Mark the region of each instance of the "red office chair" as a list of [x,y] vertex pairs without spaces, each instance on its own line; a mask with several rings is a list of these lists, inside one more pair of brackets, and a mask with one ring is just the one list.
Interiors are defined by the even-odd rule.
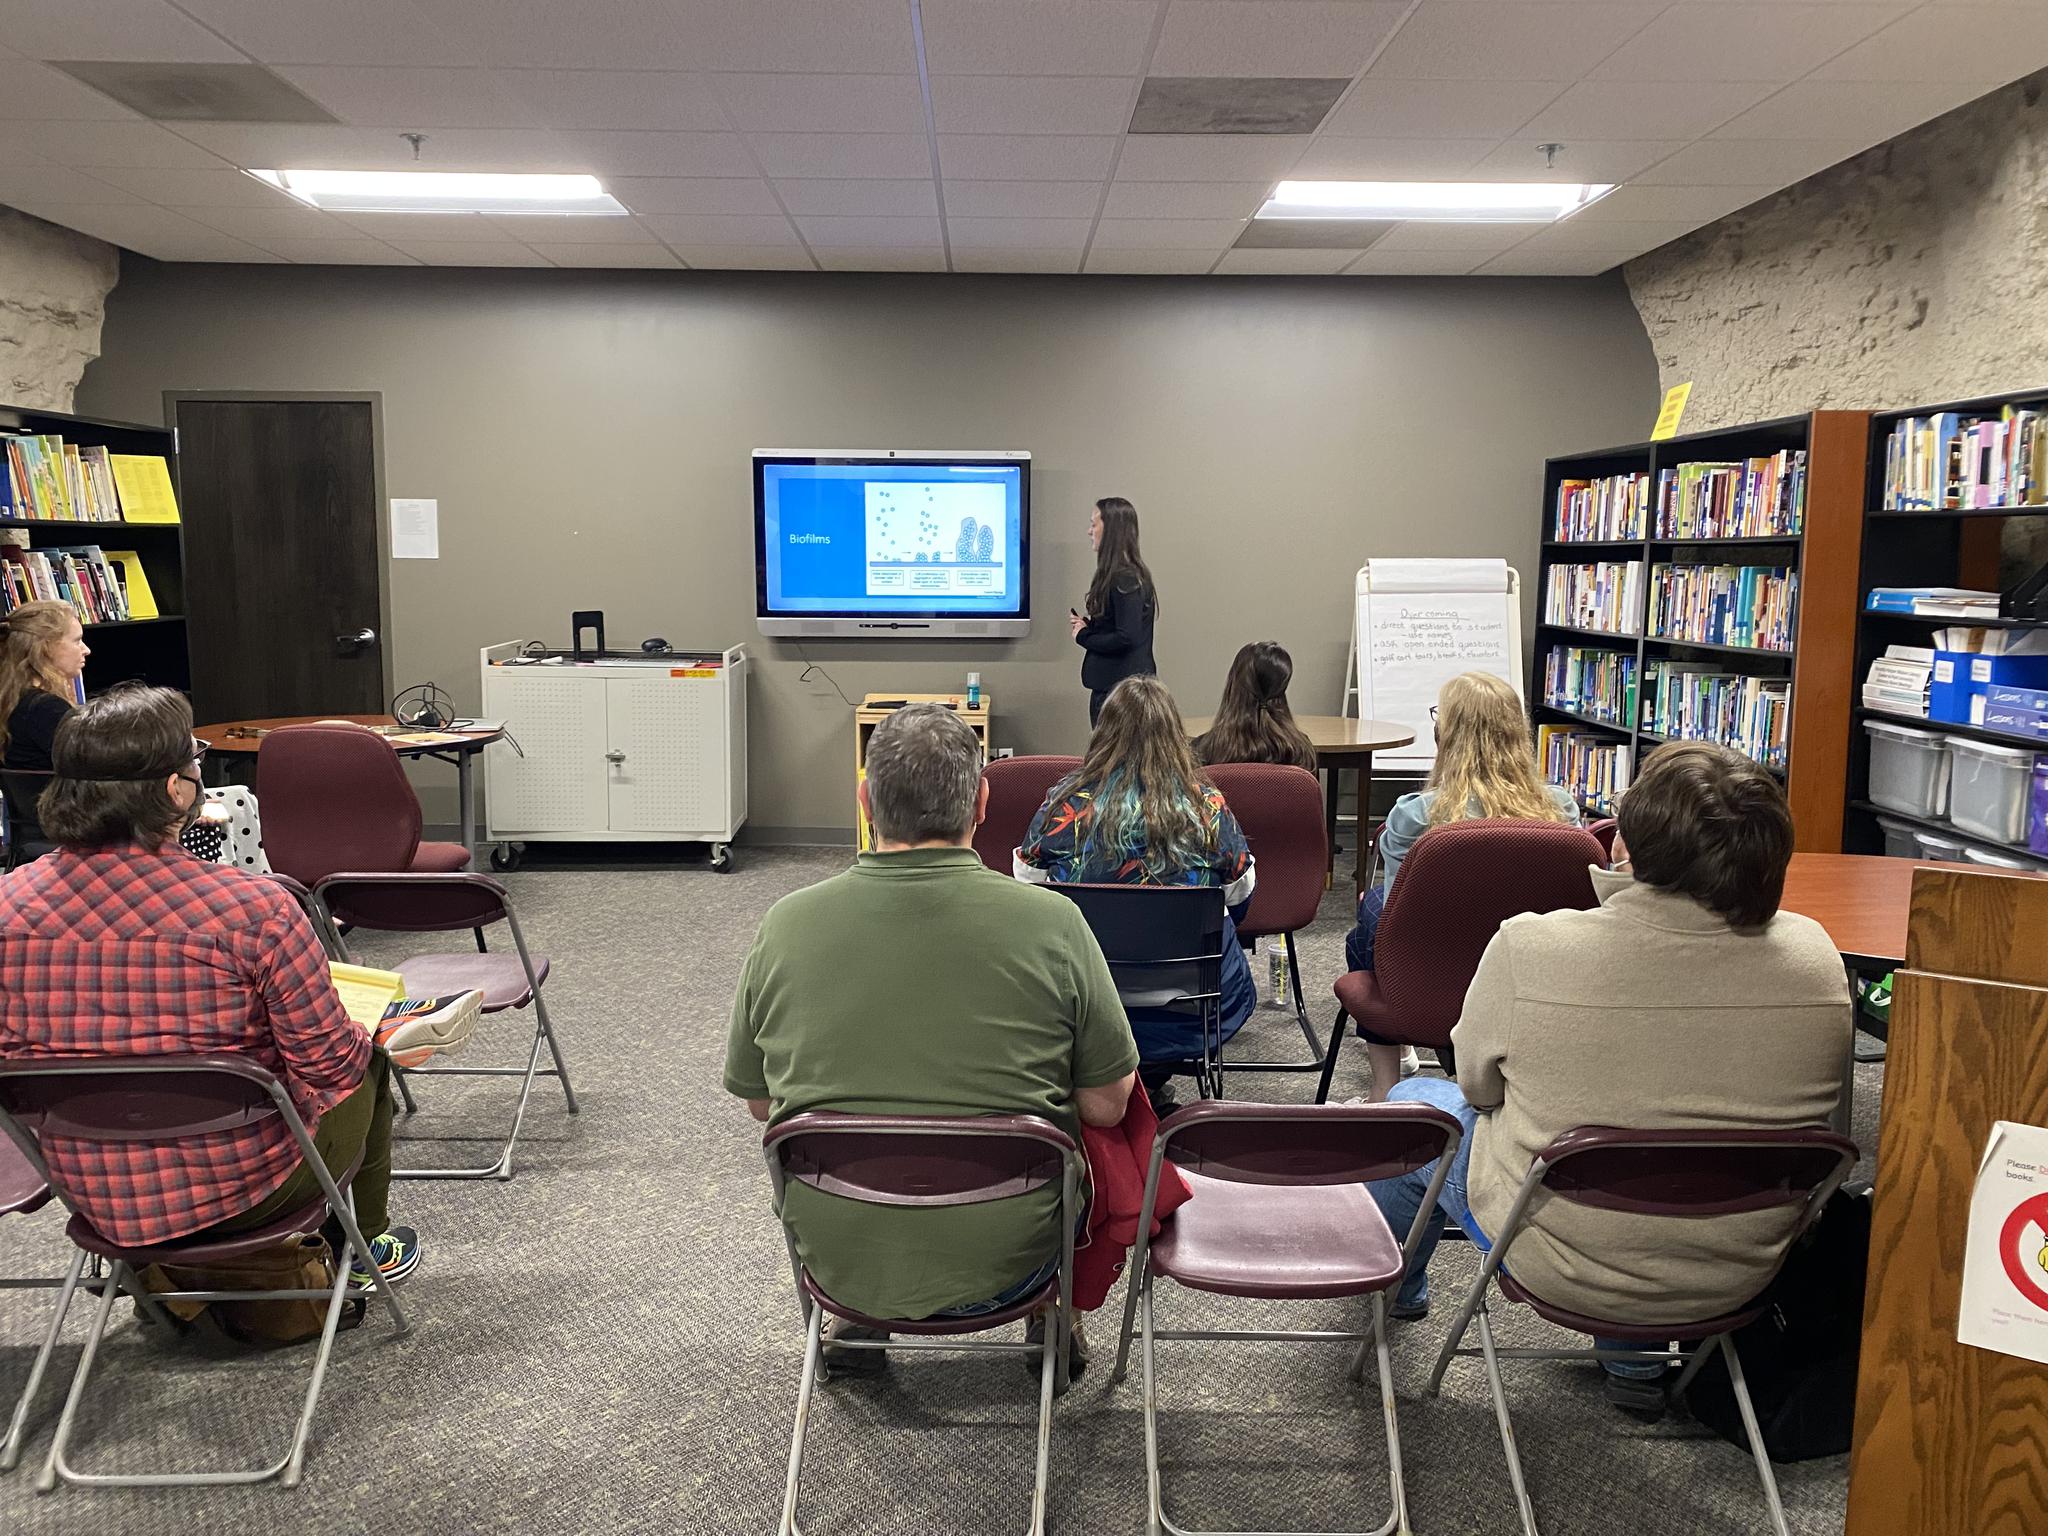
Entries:
[[1613,817],[1605,817],[1587,824],[1586,830],[1599,841],[1610,862],[1618,828],[1618,819]]
[[[1597,904],[1588,869],[1606,862],[1598,840],[1583,828],[1548,822],[1513,820],[1468,820],[1427,830],[1408,854],[1387,897],[1375,941],[1374,970],[1349,972],[1335,983],[1339,1032],[1348,1018],[1379,1041],[1433,1048],[1444,1060],[1471,981],[1483,952],[1506,919],[1523,913],[1589,908]],[[1317,1100],[1326,1100],[1337,1053],[1332,1047]]]
[[1081,758],[1043,755],[998,759],[987,764],[983,776],[989,787],[989,800],[983,823],[974,831],[973,848],[986,866],[1006,876],[1014,873],[1013,854],[1023,841],[1032,820],[1055,785],[1080,767]]
[[[1638,1343],[1638,1350],[1605,1352],[1609,1358],[1688,1362],[1671,1394],[1678,1397],[1717,1348],[1723,1353],[1777,1535],[1788,1536],[1782,1504],[1738,1358],[1734,1334],[1768,1310],[1763,1299],[1720,1317],[1668,1316],[1660,1321],[1618,1321],[1590,1316],[1529,1292],[1501,1267],[1537,1196],[1634,1216],[1699,1220],[1794,1207],[1799,1213],[1777,1258],[1779,1262],[1851,1170],[1859,1153],[1854,1141],[1824,1129],[1762,1130],[1647,1130],[1579,1126],[1557,1138],[1534,1159],[1490,1253],[1457,1315],[1430,1378],[1428,1393],[1434,1396],[1453,1357],[1483,1357],[1525,1536],[1538,1533],[1514,1439],[1486,1302],[1488,1287],[1496,1282],[1505,1300],[1526,1305],[1548,1321],[1579,1333]],[[1603,1352],[1583,1348],[1557,1351],[1515,1350],[1513,1359],[1593,1359]],[[1476,1315],[1481,1341],[1479,1351],[1460,1347]],[[1670,1348],[1673,1339],[1700,1341],[1690,1350]]]
[[1256,862],[1257,878],[1250,907],[1235,931],[1248,947],[1260,937],[1283,935],[1296,1020],[1308,1044],[1309,1060],[1285,1062],[1230,1062],[1230,1071],[1321,1073],[1333,1067],[1343,1030],[1333,1029],[1327,1048],[1318,1038],[1305,1005],[1294,935],[1315,923],[1326,886],[1329,855],[1321,787],[1315,775],[1293,765],[1217,764],[1207,770],[1245,834]]
[[262,803],[264,847],[273,869],[310,888],[337,871],[450,872],[469,868],[469,853],[459,844],[421,841],[422,813],[418,799],[388,741],[358,726],[310,724],[277,728],[262,738],[258,753],[258,780]]

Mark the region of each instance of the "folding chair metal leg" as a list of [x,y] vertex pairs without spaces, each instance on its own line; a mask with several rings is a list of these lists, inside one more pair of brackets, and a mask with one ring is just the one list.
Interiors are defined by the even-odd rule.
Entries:
[[[510,1127],[498,1157],[488,1166],[464,1168],[393,1168],[392,1179],[439,1178],[470,1180],[483,1179],[510,1180],[513,1172],[513,1155],[539,1067],[540,1054],[548,1038],[536,1010],[535,1031]],[[498,1075],[519,1069],[445,1069],[443,1075]]]
[[1049,1501],[1049,1459],[1053,1406],[1056,1385],[1063,1388],[1067,1353],[1068,1320],[1064,1310],[1046,1319],[1042,1361],[1034,1488],[1028,1536],[1045,1536]]
[[1341,1007],[1336,1016],[1323,1062],[1315,1103],[1327,1103],[1348,1018],[1347,1012]]
[[534,1005],[540,1030],[546,1041],[553,1063],[555,1073],[563,1089],[568,1113],[577,1115],[580,1107],[577,1101],[557,1036],[547,1015],[545,1001],[537,989],[534,994]]
[[78,1287],[89,1255],[82,1249],[75,1251],[73,1262],[64,1280],[46,1333],[12,1415],[4,1443],[0,1443],[0,1471],[12,1470],[18,1463],[26,1436],[27,1418],[57,1344],[73,1297]]
[[1673,1402],[1682,1399],[1697,1373],[1722,1343],[1722,1336],[1715,1336],[1697,1344],[1690,1359],[1686,1364],[1680,1376],[1670,1389],[1668,1396]]
[[408,1074],[394,1063],[391,1070],[394,1084],[400,1096],[406,1114],[410,1115],[417,1112],[417,1104],[407,1080]]
[[1733,1338],[1723,1334],[1718,1341],[1727,1362],[1731,1383],[1769,1508],[1773,1529],[1777,1536],[1788,1536],[1788,1528],[1773,1470],[1764,1443]]
[[1476,1316],[1488,1380],[1509,1474],[1525,1536],[1540,1536],[1520,1461],[1499,1367],[1489,1316],[1482,1300]]
[[1141,1330],[1141,1368],[1148,1506],[1148,1536],[1164,1536],[1168,1529],[1163,1504],[1157,1425],[1157,1394],[1151,1276],[1148,1271],[1139,1283],[1138,1306]]
[[797,1515],[802,1466],[810,1410],[814,1394],[821,1354],[822,1307],[812,1304],[809,1308],[805,1356],[796,1409],[782,1515],[778,1527],[778,1536],[801,1536]]
[[1389,1478],[1393,1509],[1388,1521],[1375,1536],[1386,1536],[1390,1533],[1407,1536],[1411,1531],[1405,1494],[1405,1484],[1391,1362],[1386,1329],[1387,1315],[1385,1292],[1376,1292],[1372,1298],[1373,1340],[1389,1458]]

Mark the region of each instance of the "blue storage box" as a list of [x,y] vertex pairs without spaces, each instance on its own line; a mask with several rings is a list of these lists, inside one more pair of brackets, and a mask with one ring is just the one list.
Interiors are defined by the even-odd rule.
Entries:
[[2048,689],[2025,688],[1994,683],[1985,690],[1986,708],[2000,707],[2041,712],[2048,712]]
[[1969,686],[1972,697],[1970,719],[1980,723],[1983,704],[1992,685],[2033,690],[2048,689],[2048,655],[1993,655],[1977,654],[1969,657]]
[[2048,742],[2048,710],[2019,708],[2004,704],[1990,702],[1988,696],[1983,708],[1981,724],[1986,728],[2009,732],[2017,735],[2038,737]]
[[1970,665],[1974,653],[1936,650],[1930,682],[1928,715],[1930,719],[1962,724],[1972,723]]

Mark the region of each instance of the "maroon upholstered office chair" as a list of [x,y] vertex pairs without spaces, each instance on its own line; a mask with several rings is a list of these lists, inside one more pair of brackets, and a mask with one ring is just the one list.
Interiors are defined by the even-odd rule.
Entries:
[[[1639,1343],[1641,1349],[1608,1353],[1609,1358],[1687,1362],[1672,1394],[1678,1396],[1717,1348],[1723,1353],[1777,1535],[1788,1536],[1782,1504],[1732,1336],[1769,1309],[1764,1299],[1713,1319],[1673,1315],[1654,1321],[1620,1321],[1589,1316],[1524,1288],[1502,1267],[1537,1195],[1617,1213],[1698,1221],[1774,1209],[1798,1208],[1797,1220],[1777,1257],[1778,1263],[1854,1166],[1858,1147],[1848,1138],[1827,1130],[1640,1130],[1580,1126],[1558,1137],[1534,1159],[1493,1247],[1454,1321],[1430,1378],[1428,1391],[1434,1396],[1453,1357],[1484,1357],[1510,1477],[1526,1536],[1537,1536],[1537,1526],[1515,1444],[1486,1303],[1488,1288],[1496,1283],[1502,1296],[1573,1332]],[[1594,1359],[1601,1351],[1582,1348],[1556,1351],[1517,1350],[1515,1359]],[[1482,1348],[1462,1348],[1463,1337],[1476,1316]],[[1672,1340],[1699,1340],[1690,1350],[1671,1348]]]
[[309,724],[277,728],[262,738],[258,753],[258,781],[262,802],[264,848],[273,869],[310,888],[337,871],[454,871],[469,868],[469,853],[459,844],[421,841],[423,812],[391,744],[371,731],[352,725]]
[[[828,1313],[868,1327],[914,1336],[925,1350],[1040,1354],[1040,1395],[1035,1486],[1029,1532],[1043,1536],[1047,1512],[1051,1415],[1054,1396],[1066,1387],[1074,1244],[1085,1166],[1078,1144],[1052,1123],[1036,1116],[922,1117],[811,1112],[792,1117],[766,1133],[764,1147],[778,1212],[788,1183],[802,1182],[840,1198],[887,1207],[945,1207],[984,1203],[1050,1187],[1060,1190],[1062,1246],[1054,1273],[1026,1297],[987,1313],[962,1318],[888,1319],[861,1313],[830,1297],[804,1267],[790,1229],[783,1229],[807,1334],[779,1536],[799,1536],[797,1512],[805,1443],[814,1389],[820,1374],[823,1317]],[[1057,1303],[1041,1344],[965,1340],[965,1336],[1002,1327]],[[882,1348],[881,1342],[846,1341],[841,1348]]]
[[1244,832],[1256,863],[1256,881],[1250,907],[1236,929],[1238,938],[1249,946],[1262,936],[1283,935],[1295,1015],[1310,1054],[1307,1060],[1281,1062],[1231,1061],[1229,1071],[1319,1073],[1332,1069],[1344,1032],[1333,1028],[1327,1047],[1318,1038],[1306,1008],[1294,935],[1315,923],[1327,884],[1329,855],[1321,786],[1316,775],[1293,765],[1216,764],[1206,770]]
[[[1335,983],[1340,1031],[1347,1017],[1377,1040],[1434,1049],[1447,1061],[1450,1037],[1481,956],[1503,922],[1515,915],[1597,905],[1588,867],[1606,862],[1599,842],[1583,828],[1550,822],[1511,820],[1467,820],[1428,830],[1409,852],[1388,895],[1376,936],[1373,970],[1349,972]],[[1336,1053],[1325,1067],[1318,1100],[1326,1099]]]
[[[356,1168],[334,1177],[321,1160],[283,1082],[247,1056],[183,1054],[0,1061],[0,1128],[73,1214],[65,1232],[77,1251],[61,1289],[51,1337],[59,1330],[92,1256],[111,1264],[37,1487],[49,1492],[58,1481],[97,1486],[170,1486],[248,1484],[275,1480],[292,1487],[300,1481],[312,1422],[345,1299],[349,1296],[351,1259],[371,1253],[346,1192]],[[160,1292],[147,1301],[136,1276],[151,1264],[194,1267],[261,1252],[292,1238],[318,1233],[331,1215],[346,1235],[331,1289],[234,1292],[236,1299],[309,1299],[327,1303],[325,1322],[304,1401],[286,1455],[267,1467],[246,1470],[103,1474],[79,1472],[67,1463],[65,1453],[116,1294],[129,1288],[150,1311],[164,1299],[212,1299],[214,1292]],[[322,1187],[319,1198],[249,1230],[228,1236],[196,1236],[142,1247],[119,1244],[100,1232],[59,1181],[51,1180],[38,1143],[45,1134],[92,1143],[173,1142],[272,1117],[282,1121]],[[379,1277],[369,1291],[381,1297],[401,1334],[410,1327],[395,1291]]]
[[1021,844],[1031,822],[1054,785],[1080,767],[1080,757],[1040,755],[998,759],[986,764],[983,776],[989,787],[989,801],[984,820],[974,833],[973,847],[986,866],[1007,876],[1014,872],[1013,854]]
[[[1385,1313],[1386,1293],[1400,1285],[1462,1137],[1458,1120],[1440,1109],[1410,1101],[1355,1106],[1281,1105],[1211,1101],[1182,1108],[1162,1121],[1152,1146],[1112,1387],[1126,1376],[1135,1312],[1142,1341],[1150,1531],[1179,1531],[1164,1511],[1156,1418],[1155,1340],[1241,1339],[1357,1342],[1353,1376],[1362,1377],[1368,1344],[1376,1355],[1394,1511],[1377,1531],[1409,1530]],[[1269,1331],[1235,1333],[1160,1331],[1154,1326],[1154,1291],[1160,1278],[1215,1295],[1285,1301],[1370,1297],[1370,1327],[1363,1332]],[[1425,1203],[1407,1234],[1393,1234],[1365,1183],[1411,1172],[1436,1163]],[[1170,1156],[1193,1192],[1156,1238],[1150,1238],[1163,1162]]]
[[1618,829],[1618,819],[1614,817],[1605,817],[1587,824],[1586,829],[1599,842],[1611,863],[1613,847]]

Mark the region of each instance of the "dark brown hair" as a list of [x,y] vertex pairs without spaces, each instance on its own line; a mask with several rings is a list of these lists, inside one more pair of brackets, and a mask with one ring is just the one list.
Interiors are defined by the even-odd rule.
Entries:
[[1212,727],[1194,745],[1203,763],[1286,763],[1315,772],[1318,762],[1313,744],[1295,722],[1286,696],[1293,668],[1288,650],[1272,640],[1243,645],[1232,661]]
[[1097,567],[1085,600],[1087,618],[1099,621],[1109,613],[1112,591],[1142,592],[1150,602],[1155,620],[1161,611],[1153,579],[1140,554],[1138,516],[1132,503],[1121,497],[1105,497],[1095,504],[1103,528],[1097,546]]
[[1635,877],[1648,885],[1689,896],[1738,928],[1759,929],[1777,913],[1793,844],[1793,822],[1782,788],[1762,766],[1727,747],[1706,743],[1675,743],[1658,749],[1622,799],[1617,818]]
[[74,711],[57,729],[52,754],[54,777],[39,799],[38,818],[48,839],[62,847],[86,851],[135,841],[154,849],[174,833],[187,814],[173,799],[164,781],[189,766],[194,756],[193,719],[188,701],[173,689],[126,685],[109,690]]

